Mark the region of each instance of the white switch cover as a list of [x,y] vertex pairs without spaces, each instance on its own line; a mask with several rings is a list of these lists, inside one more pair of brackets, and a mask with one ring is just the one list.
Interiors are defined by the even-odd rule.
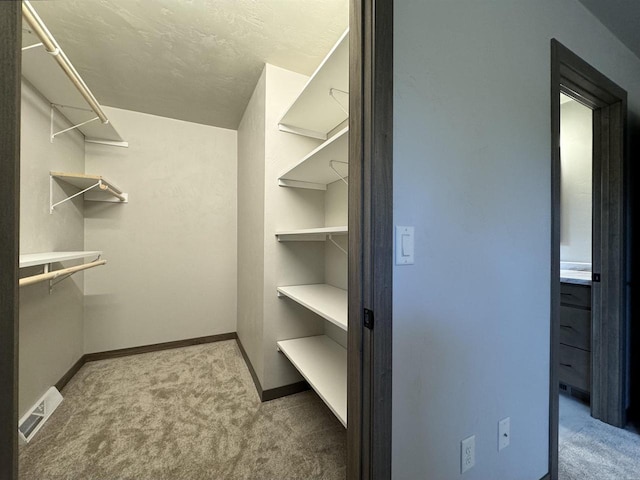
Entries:
[[510,417],[507,417],[499,422],[498,429],[498,450],[500,451],[508,446],[510,442]]
[[395,244],[396,252],[396,265],[405,265],[414,264],[414,227],[406,226],[396,226]]
[[461,442],[461,473],[464,473],[470,469],[475,465],[475,435],[469,437]]

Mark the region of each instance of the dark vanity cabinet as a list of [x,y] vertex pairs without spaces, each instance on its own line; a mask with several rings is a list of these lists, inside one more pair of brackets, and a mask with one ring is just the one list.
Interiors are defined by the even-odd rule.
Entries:
[[559,377],[560,383],[580,390],[589,394],[591,387],[591,286],[567,283],[561,283],[560,341],[559,352]]

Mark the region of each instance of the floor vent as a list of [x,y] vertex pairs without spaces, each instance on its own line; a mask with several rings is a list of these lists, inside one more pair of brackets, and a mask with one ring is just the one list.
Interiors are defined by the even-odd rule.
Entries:
[[55,387],[51,387],[20,420],[18,428],[19,435],[21,439],[28,443],[35,435],[54,411],[59,406],[63,399],[63,397]]

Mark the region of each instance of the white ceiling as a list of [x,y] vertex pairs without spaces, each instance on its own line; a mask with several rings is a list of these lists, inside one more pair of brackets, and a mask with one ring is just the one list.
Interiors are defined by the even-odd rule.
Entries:
[[53,1],[33,1],[32,4],[101,104],[126,109],[227,128],[236,129],[265,62],[310,76],[348,25],[348,0],[57,0]]

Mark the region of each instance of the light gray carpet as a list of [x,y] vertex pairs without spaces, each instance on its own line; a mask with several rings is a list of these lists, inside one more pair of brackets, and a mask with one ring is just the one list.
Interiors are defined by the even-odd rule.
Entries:
[[261,404],[235,341],[222,342],[96,362],[86,364],[63,391],[64,401],[30,444],[20,448],[20,480],[103,480],[207,480],[346,479],[346,431],[314,392],[305,392]]
[[[581,404],[574,404],[575,400],[568,399],[561,396],[561,433],[559,448],[559,480],[640,480],[640,437],[637,433],[613,427],[589,416],[588,407]],[[563,416],[566,420],[563,426]],[[566,431],[562,434],[563,427]]]

